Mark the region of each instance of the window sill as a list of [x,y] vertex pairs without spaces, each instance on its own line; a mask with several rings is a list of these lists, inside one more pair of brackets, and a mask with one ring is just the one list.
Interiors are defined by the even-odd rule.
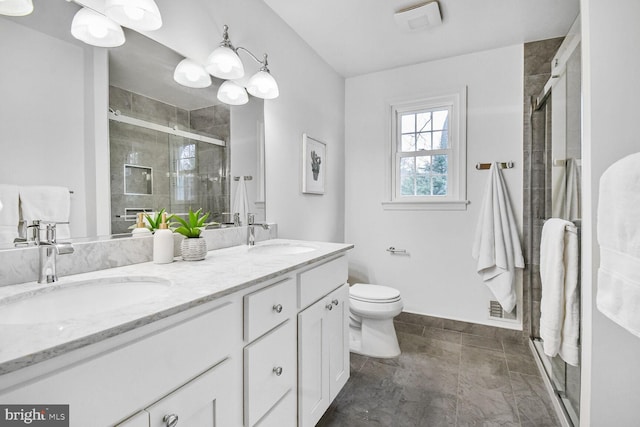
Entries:
[[432,201],[418,201],[414,202],[396,201],[392,201],[382,202],[383,210],[420,210],[443,211],[452,211],[456,210],[459,211],[466,210],[467,205],[471,202],[467,200],[446,200],[439,201],[436,200]]

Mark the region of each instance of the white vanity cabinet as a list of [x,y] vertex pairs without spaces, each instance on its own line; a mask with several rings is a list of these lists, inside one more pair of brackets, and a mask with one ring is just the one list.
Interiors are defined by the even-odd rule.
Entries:
[[[315,287],[316,292],[321,288],[324,292],[328,288],[332,291],[322,296],[298,315],[298,415],[300,427],[312,427],[317,423],[349,378],[349,338],[348,334],[349,304],[348,284],[346,283],[346,257],[341,257],[306,273],[302,273],[299,278],[301,287],[309,286],[321,280],[323,285]],[[313,291],[307,288],[305,301],[313,299]]]
[[0,376],[0,402],[4,404],[69,404],[71,427],[102,426],[133,427],[299,427],[314,426],[349,378],[347,258],[341,253],[286,268],[221,297],[127,331],[110,337],[76,349]]
[[[206,304],[145,326],[4,376],[0,394],[2,404],[70,404],[70,427],[114,426],[134,414],[138,414],[123,424],[128,427],[167,425],[158,422],[159,410],[171,411],[186,419],[207,406],[216,405],[216,417],[231,421],[223,424],[190,424],[204,426],[211,425],[240,426],[242,401],[242,363],[241,359],[242,339],[242,307],[239,301],[224,299]],[[202,392],[205,400],[196,404],[192,397]],[[144,425],[145,415],[139,412],[146,409],[151,416]],[[218,396],[224,400],[224,405],[215,403]],[[165,403],[171,403],[172,408],[166,407]]]

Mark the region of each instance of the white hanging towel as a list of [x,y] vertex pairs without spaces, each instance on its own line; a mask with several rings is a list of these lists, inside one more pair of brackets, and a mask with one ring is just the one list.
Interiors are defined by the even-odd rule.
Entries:
[[491,166],[480,214],[477,225],[472,252],[473,258],[477,260],[477,271],[483,281],[490,289],[498,301],[506,312],[512,312],[516,304],[515,278],[516,268],[524,268],[524,261],[516,223],[508,195],[507,189],[503,179],[499,164],[494,162]]
[[[55,222],[69,222],[70,210],[70,194],[69,189],[65,187],[49,186],[25,186],[20,188],[20,203],[23,219],[27,224],[31,224],[33,220],[37,220]],[[70,239],[70,229],[68,224],[58,224],[56,227],[56,240]]]
[[558,355],[567,363],[577,367],[579,363],[579,349],[578,344],[579,338],[580,318],[578,284],[579,264],[578,239],[578,232],[576,226],[571,222],[561,219],[553,218],[546,221],[543,227],[540,251],[540,272],[542,287],[540,330],[540,335],[543,340],[544,353],[551,357]]
[[239,213],[241,225],[247,225],[247,215],[249,212],[249,204],[247,196],[247,191],[244,176],[240,176],[236,190],[233,206],[232,213]]
[[601,177],[600,182],[597,224],[598,241],[600,246],[600,266],[598,272],[598,285],[596,301],[597,307],[601,312],[636,336],[640,337],[640,153],[636,153],[620,160],[608,168]]
[[0,244],[13,243],[15,238],[19,237],[18,229],[19,225],[19,187],[12,185],[0,184]]

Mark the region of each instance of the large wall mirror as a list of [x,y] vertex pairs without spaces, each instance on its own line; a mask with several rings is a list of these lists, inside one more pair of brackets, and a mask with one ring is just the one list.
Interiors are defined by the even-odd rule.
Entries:
[[[71,21],[79,6],[64,0],[34,0],[34,14],[18,18],[0,16],[0,56],[4,59],[0,71],[0,114],[3,124],[0,128],[0,183],[21,186],[61,186],[71,190],[69,224],[72,238],[92,238],[99,235],[124,233],[133,222],[133,215],[140,210],[154,211],[163,208],[174,213],[184,213],[190,208],[211,212],[214,220],[227,223],[231,217],[222,214],[232,211],[239,177],[252,177],[245,181],[249,209],[260,219],[265,218],[264,181],[264,112],[262,99],[251,98],[249,104],[229,107],[217,101],[216,92],[221,80],[206,89],[185,88],[173,81],[173,70],[183,56],[148,38],[132,31],[126,31],[127,41],[122,47],[107,49],[90,47],[76,40],[70,34]],[[10,242],[0,242],[0,247],[11,247]]]

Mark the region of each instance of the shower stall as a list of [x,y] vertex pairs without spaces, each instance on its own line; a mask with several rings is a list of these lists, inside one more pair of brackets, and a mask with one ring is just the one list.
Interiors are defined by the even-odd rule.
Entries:
[[[525,210],[525,238],[528,255],[525,290],[529,316],[526,320],[532,344],[556,399],[556,407],[560,409],[562,425],[579,425],[580,390],[580,367],[568,364],[558,356],[552,357],[545,355],[540,330],[542,285],[540,277],[540,246],[542,226],[548,218],[560,218],[572,221],[580,231],[581,175],[581,65],[579,19],[568,34],[562,41],[558,39],[540,42],[535,46],[530,46],[530,52],[534,52],[530,62],[543,51],[551,52],[550,74],[547,80],[542,73],[534,76],[525,76],[525,81],[529,83],[529,91],[533,91],[536,84],[544,87],[537,93],[527,95],[525,87],[525,113],[527,117],[525,128],[528,138],[525,142],[525,202],[530,208]],[[527,70],[527,55],[525,46],[525,74]],[[578,290],[581,284],[578,277]]]

